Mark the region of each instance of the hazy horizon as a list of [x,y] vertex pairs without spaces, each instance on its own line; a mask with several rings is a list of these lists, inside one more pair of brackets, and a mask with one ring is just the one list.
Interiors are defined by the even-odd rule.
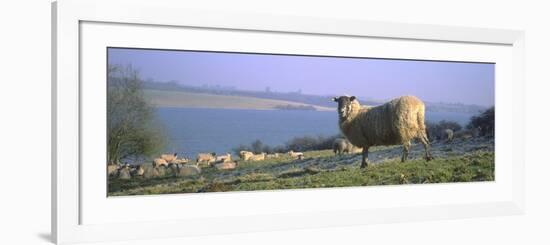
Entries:
[[406,94],[414,95],[426,101],[434,102],[472,104],[486,106],[494,106],[494,64],[481,63],[405,60],[308,56],[207,52],[115,48],[108,48],[108,64],[131,65],[140,71],[142,79],[165,82],[175,81],[182,85],[195,86],[210,86],[233,87],[240,90],[265,91],[267,87],[273,92],[295,92],[300,91],[304,94],[321,95],[343,94],[378,100],[386,100]]

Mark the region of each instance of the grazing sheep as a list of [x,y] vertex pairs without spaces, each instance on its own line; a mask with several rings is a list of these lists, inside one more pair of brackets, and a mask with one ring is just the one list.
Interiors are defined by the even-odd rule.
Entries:
[[256,154],[252,155],[249,159],[251,161],[260,161],[265,160],[266,156],[266,153],[259,153],[261,154]]
[[178,176],[190,176],[199,175],[201,172],[201,168],[195,165],[184,165],[180,167],[178,172]]
[[226,153],[225,155],[218,156],[215,158],[215,162],[230,162],[231,160],[231,155],[230,153]]
[[269,159],[279,158],[279,153],[274,153],[272,154],[268,154],[267,153],[266,158]]
[[292,150],[288,152],[288,155],[294,158],[299,158],[297,159],[303,158],[303,153],[301,152],[295,152]]
[[235,162],[222,162],[220,163],[216,163],[214,166],[219,170],[232,170],[236,168],[237,167],[237,163]]
[[366,108],[361,107],[355,96],[341,96],[332,99],[338,103],[339,125],[341,131],[346,138],[354,145],[363,148],[361,168],[366,168],[368,159],[368,150],[370,146],[385,145],[403,145],[402,162],[406,161],[411,145],[411,139],[418,138],[424,146],[426,160],[431,160],[432,156],[430,152],[430,147],[426,132],[424,117],[425,107],[423,102],[414,96],[403,96],[379,106]]
[[361,149],[357,147],[356,147],[347,140],[348,139],[342,138],[336,138],[333,144],[333,150],[336,155],[338,155],[346,153],[356,153],[359,151],[360,153]]
[[453,138],[454,133],[452,129],[445,129],[444,131],[443,129],[442,135],[442,139],[446,140],[444,141],[446,142],[450,142],[454,139]]
[[333,142],[333,152],[337,155],[343,154],[343,153],[347,151],[347,142],[344,140],[346,139],[338,138]]
[[161,158],[156,158],[154,159],[153,160],[153,167],[159,167],[163,166],[168,167],[168,163],[165,159]]
[[160,158],[165,160],[167,163],[171,163],[175,160],[177,159],[177,153],[172,153],[174,154],[161,154],[161,157]]
[[213,153],[201,153],[197,154],[196,163],[198,165],[206,163],[206,166],[210,166],[213,161],[214,163],[215,159],[216,153],[212,152]]
[[240,150],[239,155],[241,159],[241,160],[248,161],[254,154],[253,152],[247,151],[241,151]]

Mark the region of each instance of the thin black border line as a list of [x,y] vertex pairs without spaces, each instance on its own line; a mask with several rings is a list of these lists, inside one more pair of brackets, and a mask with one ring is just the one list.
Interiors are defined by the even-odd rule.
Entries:
[[106,53],[105,58],[106,56],[105,65],[105,87],[104,89],[106,93],[105,103],[105,111],[106,115],[105,128],[106,129],[105,134],[106,137],[105,142],[106,143],[105,154],[107,162],[104,169],[106,178],[106,190],[105,188],[106,194],[105,198],[109,198],[109,188],[110,182],[108,170],[109,164],[109,129],[109,123],[110,119],[108,111],[109,109],[109,64],[109,47],[105,47]]
[[185,52],[211,53],[222,54],[232,54],[255,55],[262,55],[269,56],[267,55],[280,56],[309,57],[325,58],[329,58],[356,59],[386,60],[407,61],[441,62],[456,63],[485,64],[491,64],[495,65],[497,62],[487,62],[467,61],[445,60],[432,60],[397,58],[366,57],[360,56],[347,56],[317,55],[299,54],[277,53],[246,52],[230,51],[201,50],[175,49],[151,48],[124,47],[111,46],[107,46],[107,61],[108,63],[109,49],[118,49],[137,50],[160,51]]

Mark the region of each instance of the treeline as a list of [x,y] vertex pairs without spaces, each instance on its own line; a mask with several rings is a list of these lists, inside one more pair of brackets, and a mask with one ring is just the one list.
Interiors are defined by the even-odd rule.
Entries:
[[297,137],[293,138],[282,145],[276,146],[272,146],[265,144],[259,139],[254,141],[247,145],[240,145],[232,149],[238,155],[240,151],[250,151],[258,154],[263,152],[268,153],[285,153],[291,150],[296,151],[308,151],[321,150],[332,149],[333,142],[337,138],[344,137],[339,134],[331,136],[307,136]]

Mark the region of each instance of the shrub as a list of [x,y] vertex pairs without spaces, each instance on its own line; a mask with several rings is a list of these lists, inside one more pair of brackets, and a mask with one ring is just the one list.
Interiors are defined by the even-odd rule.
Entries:
[[320,136],[315,137],[309,136],[298,137],[294,138],[286,143],[285,146],[287,150],[299,151],[303,151],[320,150],[332,149],[332,146],[335,139],[343,136],[337,135],[328,137]]
[[251,143],[251,151],[255,153],[255,154],[259,154],[263,152],[264,146],[263,142],[258,139]]
[[258,154],[263,152],[268,153],[285,153],[291,150],[296,151],[304,151],[321,150],[332,149],[332,145],[335,139],[343,136],[337,135],[327,137],[319,135],[321,136],[308,136],[296,137],[290,140],[283,145],[275,146],[271,146],[263,143],[262,141],[258,140],[253,141],[250,145],[244,145],[242,144],[234,148],[233,149],[234,153],[238,155],[240,151],[250,151]]
[[467,126],[468,129],[476,129],[476,128],[480,130],[480,135],[483,136],[494,136],[495,120],[495,110],[494,106],[476,116],[473,116]]

